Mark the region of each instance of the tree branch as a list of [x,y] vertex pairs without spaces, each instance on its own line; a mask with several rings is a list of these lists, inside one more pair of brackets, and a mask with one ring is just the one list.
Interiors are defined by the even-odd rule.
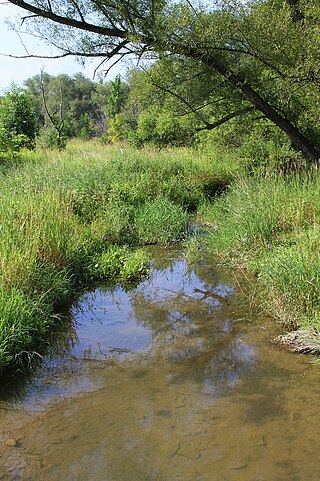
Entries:
[[188,101],[181,96],[175,92],[155,82],[150,72],[149,73],[146,69],[142,68],[142,69],[150,78],[153,85],[163,91],[175,97],[187,106],[190,111],[195,113],[199,119],[201,121],[207,125],[208,125],[208,122],[204,119],[202,115],[200,115],[198,111],[196,111],[200,109],[195,109]]
[[236,111],[227,115],[219,120],[213,123],[207,123],[205,127],[200,127],[195,130],[198,132],[206,130],[212,130],[217,127],[238,116],[240,116],[255,110],[255,107],[251,106],[251,107],[244,108]]
[[[85,19],[76,1],[72,0],[71,1],[78,13],[80,18],[83,23],[86,23]],[[52,11],[51,7],[50,10]]]
[[105,27],[63,16],[56,14],[50,10],[46,10],[35,6],[22,0],[10,0],[10,4],[11,3],[28,11],[35,14],[53,21],[54,22],[76,28],[82,30],[106,36],[122,38],[123,39],[128,37],[128,31],[115,28],[111,28]]
[[175,117],[182,117],[195,112],[198,110],[200,110],[208,106],[213,105],[222,101],[226,99],[222,97],[218,99],[215,99],[214,101],[203,104],[201,106],[195,107],[181,114],[176,114]]

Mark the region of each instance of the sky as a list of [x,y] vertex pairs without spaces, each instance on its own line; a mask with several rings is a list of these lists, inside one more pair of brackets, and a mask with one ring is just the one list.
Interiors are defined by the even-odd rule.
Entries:
[[[61,73],[65,73],[71,75],[78,72],[82,72],[88,78],[93,79],[94,71],[98,61],[94,63],[88,62],[85,69],[72,58],[56,59],[18,59],[6,57],[2,54],[23,55],[26,53],[18,35],[9,28],[5,22],[6,18],[13,19],[26,14],[23,10],[9,3],[4,0],[0,0],[0,94],[14,82],[19,85],[22,85],[23,81],[37,74],[42,70],[52,75],[57,75]],[[51,55],[50,47],[33,40],[34,39],[24,37],[24,43],[28,46],[28,50],[35,54],[44,53]],[[107,80],[113,79],[118,74],[121,69],[115,67],[108,75]]]

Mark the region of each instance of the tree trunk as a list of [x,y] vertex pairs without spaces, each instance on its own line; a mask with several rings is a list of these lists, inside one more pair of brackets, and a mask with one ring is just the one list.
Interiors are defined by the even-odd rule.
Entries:
[[199,61],[210,67],[224,77],[235,87],[242,92],[246,99],[250,101],[253,106],[260,111],[272,122],[288,135],[295,147],[303,153],[308,158],[312,161],[318,164],[320,163],[320,153],[314,145],[289,121],[275,110],[267,101],[262,98],[260,94],[247,84],[246,81],[237,74],[233,72],[225,65],[220,61],[209,55],[202,55],[195,49],[187,49],[184,51],[176,52],[184,55]]

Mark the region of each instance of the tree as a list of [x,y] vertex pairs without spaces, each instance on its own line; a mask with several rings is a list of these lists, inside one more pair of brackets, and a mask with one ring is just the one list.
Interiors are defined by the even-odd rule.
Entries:
[[213,75],[211,70],[192,60],[173,57],[162,57],[151,65],[145,68],[129,72],[128,79],[130,90],[126,107],[126,111],[131,110],[137,119],[135,128],[138,142],[150,141],[160,146],[169,143],[176,145],[187,145],[193,142],[196,133],[203,131],[209,131],[229,121],[235,117],[246,116],[252,118],[253,107],[243,101],[242,97],[232,92],[227,82],[221,82],[221,78]]
[[118,114],[120,114],[121,110],[124,106],[127,95],[127,91],[126,91],[125,86],[121,81],[121,76],[117,75],[115,79],[109,83],[110,87],[110,91],[109,95],[107,99],[108,113],[110,118],[114,118]]
[[30,95],[22,89],[14,85],[12,85],[3,98],[0,103],[0,148],[2,151],[11,150],[18,150],[22,147],[32,148],[37,130],[36,116]]
[[108,87],[107,105],[108,125],[107,139],[112,142],[117,142],[123,140],[125,137],[125,131],[123,119],[121,113],[126,101],[128,93],[128,86],[121,81],[121,76],[117,75],[115,79],[109,82]]
[[74,137],[90,138],[100,132],[100,122],[107,108],[107,104],[110,89],[108,84],[103,84],[92,81],[80,73],[75,74],[71,77],[65,74],[61,74],[55,77],[43,72],[23,82],[32,99],[36,110],[39,128],[44,128],[55,134],[51,137],[56,139],[56,143],[61,139],[63,144],[63,139]]
[[[317,94],[320,81],[318,20],[320,15],[320,6],[318,0],[253,0],[249,2],[223,0],[211,1],[208,5],[196,4],[191,0],[100,0],[53,0],[46,2],[39,0],[9,0],[32,14],[24,17],[23,22],[29,22],[39,35],[51,42],[61,50],[61,56],[74,55],[85,57],[102,57],[104,61],[110,59],[115,63],[126,56],[133,53],[140,58],[146,55],[168,55],[183,59],[190,59],[212,72],[214,78],[219,77],[231,87],[234,93],[241,96],[245,108],[253,107],[282,130],[291,139],[292,143],[310,159],[318,163],[320,158],[319,121],[312,102]],[[239,112],[228,112],[230,118]]]

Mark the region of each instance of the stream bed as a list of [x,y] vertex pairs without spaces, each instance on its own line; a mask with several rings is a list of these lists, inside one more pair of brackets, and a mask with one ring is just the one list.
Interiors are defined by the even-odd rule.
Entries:
[[250,291],[254,297],[254,284],[244,286],[232,271],[216,266],[210,259],[190,267],[179,251],[157,249],[154,253],[155,265],[149,278],[130,288],[118,286],[100,287],[82,296],[71,309],[69,329],[57,339],[55,348],[44,359],[36,374],[28,379],[24,377],[13,384],[2,382],[0,394],[0,481],[318,481],[320,477],[320,367],[310,364],[311,357],[298,356],[281,350],[270,341],[280,332],[274,321],[262,315],[246,300]]

